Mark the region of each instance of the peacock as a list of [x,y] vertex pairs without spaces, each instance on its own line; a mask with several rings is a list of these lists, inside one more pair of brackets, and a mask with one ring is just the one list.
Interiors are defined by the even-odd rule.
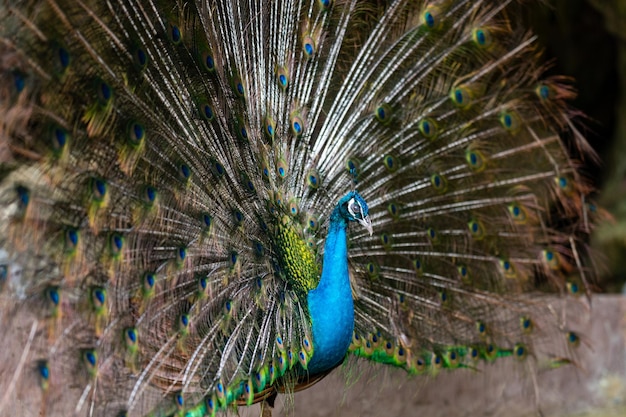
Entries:
[[0,412],[28,416],[211,416],[261,402],[267,416],[277,395],[307,389],[338,367],[357,366],[367,360],[406,370],[409,381],[499,360],[514,361],[529,379],[540,368],[574,365],[582,336],[571,328],[567,316],[587,299],[595,271],[586,242],[598,212],[589,197],[593,189],[580,166],[595,158],[568,103],[576,93],[567,77],[547,75],[536,38],[524,25],[523,2],[511,0],[293,0],[289,1],[155,0],[3,0],[0,9],[0,351]]

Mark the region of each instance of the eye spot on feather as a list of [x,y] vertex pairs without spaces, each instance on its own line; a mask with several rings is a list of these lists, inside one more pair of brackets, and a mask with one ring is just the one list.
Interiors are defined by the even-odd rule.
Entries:
[[76,249],[78,245],[79,241],[79,232],[76,228],[71,228],[65,231],[65,253],[73,253]]
[[421,16],[421,21],[424,26],[428,29],[435,29],[439,27],[441,22],[440,21],[441,10],[438,7],[433,5],[429,5],[424,11]]
[[137,69],[141,70],[145,68],[147,66],[148,58],[146,52],[143,48],[139,47],[136,47],[133,53],[133,60]]
[[155,285],[156,279],[155,273],[147,272],[143,274],[142,286],[144,291],[144,295],[148,295],[153,289]]
[[486,232],[483,223],[478,220],[473,219],[468,222],[468,228],[473,239],[477,240],[478,241],[482,240],[485,236]]
[[433,174],[431,177],[431,184],[434,189],[439,193],[442,194],[446,192],[447,190],[447,181],[445,177],[439,174]]
[[397,159],[392,155],[385,155],[383,158],[383,162],[385,166],[386,169],[391,173],[392,173],[396,172],[399,168],[399,164]]
[[47,288],[45,292],[46,297],[50,303],[52,308],[55,308],[59,306],[61,298],[59,288],[58,286],[52,286],[48,288]]
[[96,202],[103,202],[107,194],[107,185],[105,181],[99,178],[92,178],[91,183],[91,192],[92,190],[91,196],[92,200]]
[[466,160],[470,169],[475,172],[479,172],[483,171],[486,166],[486,161],[484,155],[479,151],[475,150],[471,150],[467,149],[465,156]]
[[89,369],[94,369],[97,365],[97,354],[95,350],[91,349],[88,349],[83,352],[83,360]]
[[234,74],[231,79],[231,86],[232,90],[236,97],[241,99],[245,98],[246,92],[246,90],[243,81],[239,75],[238,74]]
[[521,121],[519,116],[516,112],[512,111],[506,111],[501,114],[499,119],[502,126],[505,130],[511,134],[515,134],[518,133],[521,127]]
[[26,85],[26,81],[25,77],[22,73],[18,71],[14,71],[12,75],[13,75],[13,85],[17,93],[21,93],[24,89]]
[[419,275],[421,275],[423,271],[423,265],[420,259],[413,259],[412,261],[412,265],[415,272]]
[[209,231],[212,226],[213,222],[213,219],[211,215],[207,213],[203,213],[202,216],[202,221],[205,231]]
[[178,263],[180,263],[184,262],[187,257],[187,248],[183,247],[179,247],[176,251],[176,259]]
[[432,141],[436,139],[438,135],[439,131],[437,123],[432,118],[426,118],[421,120],[418,124],[418,128],[421,134],[426,138]]
[[553,89],[549,86],[545,84],[540,84],[535,88],[535,93],[540,100],[545,102],[546,101],[554,97]]
[[310,169],[312,170],[309,170],[306,177],[307,179],[307,184],[310,189],[315,190],[319,188],[320,184],[320,179],[318,171],[314,169]]
[[376,279],[378,276],[380,270],[379,265],[375,262],[370,262],[366,265],[366,269],[370,279]]
[[493,38],[490,30],[486,28],[476,28],[472,30],[472,39],[475,45],[482,49],[488,49],[493,43]]
[[472,103],[472,96],[470,91],[467,86],[462,85],[454,88],[451,90],[450,97],[453,103],[458,107],[462,109],[466,109],[470,107]]
[[170,41],[175,45],[181,44],[180,43],[182,39],[182,35],[180,30],[178,26],[171,24],[169,24],[169,29],[168,33]]
[[380,237],[383,247],[386,251],[390,251],[392,248],[392,238],[389,234],[385,233],[382,233]]
[[515,357],[519,360],[524,360],[527,356],[528,352],[525,346],[521,344],[517,344],[514,348],[514,353]]
[[124,334],[125,339],[127,347],[128,348],[132,348],[136,346],[138,342],[138,332],[136,328],[132,327],[130,328],[125,329]]
[[379,104],[381,105],[377,106],[374,113],[376,120],[378,120],[381,124],[386,125],[390,123],[391,122],[393,113],[390,105],[386,104]]
[[524,316],[520,318],[520,326],[523,332],[528,334],[532,332],[533,328],[533,324],[532,319],[526,316]]
[[571,331],[567,333],[567,340],[570,345],[574,347],[578,347],[580,344],[580,339],[577,333]]
[[332,0],[318,0],[318,4],[319,4],[321,10],[326,11],[330,9],[332,5]]
[[200,105],[201,112],[200,112],[204,120],[208,122],[212,121],[214,118],[214,112],[212,108],[208,103],[205,103]]
[[128,141],[132,147],[136,148],[139,147],[145,138],[145,130],[142,124],[136,123],[131,123],[129,127],[128,137]]
[[460,265],[457,267],[457,271],[459,275],[460,281],[466,285],[471,285],[472,282],[468,268],[464,265]]
[[220,178],[225,174],[225,170],[224,166],[219,162],[220,161],[214,160],[212,166],[212,170],[217,177]]
[[271,141],[274,139],[275,135],[275,123],[273,119],[271,117],[267,116],[264,120],[263,132],[266,138]]
[[61,154],[65,148],[69,138],[66,130],[62,128],[58,127],[53,127],[51,135],[51,143],[53,151],[57,155]]
[[431,243],[436,243],[438,240],[438,236],[436,230],[433,228],[427,228],[426,233],[427,236]]
[[110,85],[104,81],[100,80],[97,84],[97,88],[98,98],[101,105],[107,105],[111,100],[113,95],[113,91]]
[[300,137],[302,134],[304,130],[304,122],[300,116],[298,114],[294,113],[291,117],[290,123],[291,129],[292,134],[296,137]]
[[208,51],[204,51],[202,55],[202,62],[204,67],[206,71],[211,72],[215,71],[215,63],[213,55]]
[[60,67],[60,72],[63,73],[69,66],[71,61],[71,57],[68,50],[62,46],[58,46],[57,49],[57,54],[58,64]]
[[302,49],[306,58],[312,58],[316,51],[316,45],[314,39],[309,35],[307,35],[303,37],[302,44]]

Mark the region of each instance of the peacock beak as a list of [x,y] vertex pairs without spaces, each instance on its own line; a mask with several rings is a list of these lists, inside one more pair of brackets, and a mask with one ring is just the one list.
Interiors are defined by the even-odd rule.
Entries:
[[369,216],[366,216],[362,219],[357,219],[358,222],[367,229],[370,235],[371,237],[373,233],[373,230],[370,218]]

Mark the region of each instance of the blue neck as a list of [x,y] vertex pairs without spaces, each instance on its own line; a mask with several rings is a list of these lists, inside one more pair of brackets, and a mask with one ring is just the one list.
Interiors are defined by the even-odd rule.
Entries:
[[308,371],[312,374],[320,373],[330,369],[339,364],[345,356],[352,339],[354,324],[354,312],[352,294],[349,279],[346,234],[347,222],[340,214],[337,206],[330,217],[330,223],[325,245],[323,267],[320,281],[317,287],[308,293],[308,306],[312,324],[312,333],[314,351],[313,356],[308,365]]

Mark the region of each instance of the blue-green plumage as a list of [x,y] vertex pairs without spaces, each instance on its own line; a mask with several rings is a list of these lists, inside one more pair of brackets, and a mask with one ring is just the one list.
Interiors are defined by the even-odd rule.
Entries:
[[18,406],[17,415],[78,416],[207,415],[260,401],[271,404],[276,393],[302,389],[320,380],[349,355],[402,368],[412,374],[435,374],[442,369],[472,368],[505,356],[557,366],[573,361],[578,338],[559,318],[568,316],[534,295],[535,290],[582,293],[592,273],[585,265],[584,240],[589,232],[585,181],[557,134],[568,129],[586,157],[584,142],[564,101],[574,95],[562,79],[542,77],[533,38],[514,17],[522,3],[511,0],[397,0],[366,2],[354,0],[280,0],[267,2],[124,0],[0,0],[0,321],[5,336],[0,343],[0,376],[0,413]]
[[364,225],[369,225],[368,208],[363,199],[355,192],[351,192],[340,200],[332,212],[324,245],[323,267],[320,281],[317,287],[309,292],[307,296],[307,303],[312,324],[314,355],[308,365],[308,371],[313,374],[321,373],[330,369],[339,364],[345,356],[352,339],[354,324],[354,311],[348,264],[347,232],[348,222],[358,220]]
[[312,324],[312,332],[314,349],[315,353],[308,366],[308,370],[312,373],[320,373],[333,367],[342,361],[345,356],[351,341],[354,324],[354,314],[352,296],[348,273],[348,264],[346,234],[347,222],[339,217],[336,209],[331,219],[325,245],[324,265],[319,286],[308,293],[307,301]]

